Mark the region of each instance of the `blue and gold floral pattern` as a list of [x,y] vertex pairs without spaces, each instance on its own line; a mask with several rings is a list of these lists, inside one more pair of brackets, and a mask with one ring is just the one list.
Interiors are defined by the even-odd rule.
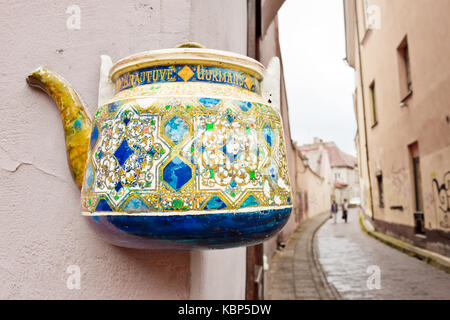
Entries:
[[193,98],[179,98],[166,99],[154,98],[135,98],[112,103],[99,108],[94,121],[87,167],[82,194],[83,211],[85,215],[145,215],[183,213],[193,213],[205,211],[218,212],[246,212],[253,207],[272,209],[291,207],[290,191],[282,129],[279,114],[270,107],[259,103],[224,98],[218,99],[205,97]]

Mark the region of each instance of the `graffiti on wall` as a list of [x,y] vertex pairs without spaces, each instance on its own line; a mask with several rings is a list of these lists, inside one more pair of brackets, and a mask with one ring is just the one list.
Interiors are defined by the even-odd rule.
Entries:
[[309,197],[309,204],[310,208],[315,208],[312,210],[317,210],[317,208],[319,204],[319,202],[315,194],[311,194]]
[[397,189],[398,193],[402,195],[407,198],[409,198],[411,194],[411,192],[409,184],[409,172],[403,167],[396,169],[392,166],[390,178],[391,181],[393,186]]
[[434,173],[433,175],[434,177],[432,181],[434,197],[435,206],[438,211],[439,219],[439,225],[444,228],[450,228],[450,221],[449,217],[450,213],[450,171],[448,171],[443,175],[443,179],[441,180],[438,179]]
[[431,192],[427,192],[424,196],[425,202],[427,207],[429,207],[433,208],[435,206],[435,202],[433,193]]

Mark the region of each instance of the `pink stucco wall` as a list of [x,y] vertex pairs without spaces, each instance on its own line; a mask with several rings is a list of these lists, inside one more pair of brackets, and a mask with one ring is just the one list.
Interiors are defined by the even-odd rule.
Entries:
[[[240,299],[245,297],[245,248],[208,252],[156,251],[140,251],[115,247],[100,241],[80,217],[80,193],[72,179],[67,163],[62,125],[56,105],[43,93],[29,88],[25,82],[27,74],[41,64],[61,74],[72,83],[87,104],[89,113],[94,114],[96,107],[99,71],[101,54],[108,54],[114,60],[139,51],[172,47],[183,41],[196,41],[213,48],[246,54],[246,1],[194,0],[165,0],[119,1],[81,0],[76,3],[81,8],[81,30],[70,30],[65,26],[69,15],[66,11],[73,1],[18,1],[0,4],[0,36],[2,47],[0,54],[0,95],[2,99],[0,106],[0,238],[2,242],[0,249],[0,298],[69,298],[94,299],[98,298],[137,299],[221,298]],[[79,265],[81,272],[81,289],[69,290],[65,284],[69,275],[66,271],[70,265]]]

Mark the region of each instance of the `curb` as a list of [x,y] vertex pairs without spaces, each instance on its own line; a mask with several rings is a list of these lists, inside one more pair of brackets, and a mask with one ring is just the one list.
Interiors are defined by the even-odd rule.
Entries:
[[421,248],[415,246],[411,244],[396,238],[375,230],[371,224],[361,215],[361,211],[359,211],[360,216],[359,220],[361,228],[365,233],[379,241],[412,257],[416,258],[425,262],[450,274],[450,258],[428,250]]

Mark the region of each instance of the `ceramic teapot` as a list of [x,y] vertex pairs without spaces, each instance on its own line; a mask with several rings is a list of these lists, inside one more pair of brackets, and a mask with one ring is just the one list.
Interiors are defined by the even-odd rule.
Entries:
[[175,48],[145,52],[124,58],[113,65],[109,57],[102,56],[99,104],[96,114],[91,122],[79,96],[66,80],[42,66],[27,77],[28,83],[44,90],[54,99],[60,110],[64,128],[69,165],[81,192],[82,215],[104,239],[117,246],[147,249],[203,249],[226,248],[259,243],[276,234],[288,220],[292,208],[291,193],[279,106],[280,96],[280,67],[278,58],[272,59],[267,70],[257,61],[245,56],[229,52],[208,49],[196,44],[184,44]]

